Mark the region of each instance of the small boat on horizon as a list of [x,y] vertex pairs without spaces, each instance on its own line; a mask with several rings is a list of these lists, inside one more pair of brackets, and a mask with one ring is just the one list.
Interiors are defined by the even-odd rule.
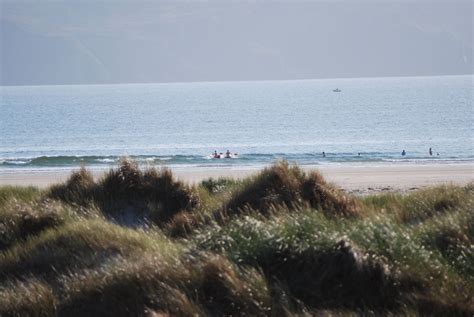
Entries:
[[334,92],[340,92],[342,91],[338,88],[337,88],[332,91]]

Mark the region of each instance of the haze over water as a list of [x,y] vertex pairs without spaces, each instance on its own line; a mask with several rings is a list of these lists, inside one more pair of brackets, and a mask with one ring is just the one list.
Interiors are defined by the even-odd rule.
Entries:
[[[106,166],[116,163],[119,156],[129,155],[143,162],[173,166],[260,166],[281,158],[301,164],[391,164],[438,162],[447,163],[474,162],[473,91],[473,75],[458,76],[340,79],[280,81],[102,85],[46,86],[1,86],[0,171],[7,172],[22,169],[38,169],[75,168],[82,163],[92,167]],[[228,149],[239,154],[237,159],[215,160],[208,157],[212,151],[224,152]],[[404,158],[399,154],[404,148],[408,153]],[[433,157],[428,154],[429,146],[433,148]],[[338,87],[342,92],[333,92]]]

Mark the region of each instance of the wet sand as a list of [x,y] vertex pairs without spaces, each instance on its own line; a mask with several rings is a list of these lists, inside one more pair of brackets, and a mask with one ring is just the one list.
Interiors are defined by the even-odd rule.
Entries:
[[[464,185],[474,181],[474,163],[466,164],[404,165],[364,166],[351,166],[347,165],[337,166],[303,166],[304,171],[318,170],[331,182],[350,192],[365,194],[370,192],[389,191],[408,191],[429,186],[449,183]],[[35,171],[31,172],[19,171],[18,172],[0,173],[0,185],[28,186],[30,185],[44,188],[56,183],[66,180],[71,171]],[[207,168],[203,169],[193,168],[174,168],[173,172],[179,180],[190,183],[196,183],[208,178],[228,177],[237,178],[242,178],[258,172],[261,168],[238,167],[240,168]],[[95,177],[99,178],[104,171],[93,171]]]

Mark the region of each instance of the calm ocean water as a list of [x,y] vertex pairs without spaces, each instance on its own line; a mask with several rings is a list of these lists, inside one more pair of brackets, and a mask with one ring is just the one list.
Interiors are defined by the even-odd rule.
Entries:
[[[36,86],[0,87],[0,172],[10,172],[22,169],[50,169],[75,168],[82,163],[93,168],[116,164],[119,157],[125,155],[131,156],[143,163],[164,164],[171,166],[260,166],[281,158],[301,164],[349,164],[457,163],[474,161],[474,134],[473,75],[436,77],[348,79],[285,81],[102,85]],[[240,155],[233,159],[211,159],[209,154],[215,150],[224,153],[227,149]],[[433,157],[427,153],[430,146],[433,150]],[[404,148],[407,154],[404,158],[400,154]],[[342,92],[333,92],[338,87]]]

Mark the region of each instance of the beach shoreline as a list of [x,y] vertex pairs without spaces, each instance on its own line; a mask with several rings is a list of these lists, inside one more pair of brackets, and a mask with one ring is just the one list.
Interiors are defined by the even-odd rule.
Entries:
[[[305,165],[299,166],[306,172],[317,170],[329,181],[349,192],[365,194],[364,193],[391,191],[403,192],[436,185],[452,183],[458,185],[465,185],[474,181],[474,163],[467,163],[463,164],[441,164],[419,165],[404,165],[400,164],[392,165],[365,166],[355,165]],[[0,186],[33,186],[41,188],[45,188],[54,184],[65,181],[75,168],[68,170],[26,171],[22,170],[0,174]],[[174,175],[180,180],[187,183],[195,184],[205,179],[212,178],[227,177],[239,179],[257,173],[262,167],[221,167],[217,168],[171,168]],[[92,170],[91,170],[96,179],[109,169]]]

